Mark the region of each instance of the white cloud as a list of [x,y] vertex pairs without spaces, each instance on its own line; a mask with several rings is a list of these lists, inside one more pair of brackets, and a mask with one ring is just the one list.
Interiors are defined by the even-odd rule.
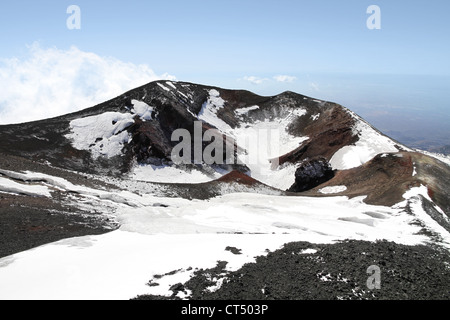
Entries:
[[284,75],[279,75],[272,77],[278,82],[289,82],[289,83],[293,82],[298,79],[294,76]]
[[267,81],[272,82],[274,81],[282,83],[291,83],[298,79],[294,76],[284,75],[277,75],[270,78],[264,78],[253,76],[246,76],[238,80],[244,80],[256,85],[259,85]]
[[253,76],[245,76],[243,79],[246,81],[250,82],[254,84],[258,84],[257,85],[261,84],[265,81],[266,81],[270,80],[266,78],[261,78]]
[[0,97],[0,124],[17,123],[42,119],[57,116],[90,107],[115,97],[129,90],[152,81],[162,79],[175,80],[175,77],[167,74],[157,75],[146,65],[138,65],[127,63],[111,57],[101,57],[93,53],[85,52],[73,46],[68,50],[60,50],[55,48],[43,49],[37,43],[29,47],[29,57],[22,60],[16,58],[0,60],[0,85],[2,93]]

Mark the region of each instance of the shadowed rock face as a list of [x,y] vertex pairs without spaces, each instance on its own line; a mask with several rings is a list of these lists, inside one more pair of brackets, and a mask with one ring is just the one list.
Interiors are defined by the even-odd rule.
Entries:
[[334,177],[334,172],[327,160],[324,158],[318,158],[306,161],[305,161],[298,167],[295,173],[295,183],[287,190],[290,192],[300,192],[312,189],[326,182]]

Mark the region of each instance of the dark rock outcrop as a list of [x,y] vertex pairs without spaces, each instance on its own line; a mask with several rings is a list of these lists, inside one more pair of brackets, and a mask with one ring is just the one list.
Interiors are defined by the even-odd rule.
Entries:
[[[450,294],[447,285],[450,279],[450,270],[447,266],[450,261],[448,253],[441,249],[422,245],[408,246],[386,241],[373,242],[349,240],[332,244],[314,244],[306,242],[296,242],[287,244],[279,250],[269,252],[267,256],[259,256],[254,263],[248,263],[235,272],[227,272],[223,262],[214,268],[196,270],[193,277],[182,286],[192,292],[188,300],[333,300],[449,300]],[[379,266],[381,274],[380,288],[369,288],[368,266]],[[165,300],[180,299],[175,295],[179,292],[171,289],[175,293],[171,296],[161,296],[143,295],[137,296],[132,300]],[[217,283],[219,278],[223,282],[218,290],[212,291],[207,289]],[[307,249],[315,249],[310,253],[303,253]]]
[[295,173],[295,183],[287,190],[290,192],[300,192],[309,190],[321,184],[326,182],[334,177],[334,172],[330,165],[326,159],[321,157],[313,159],[304,161],[297,169]]

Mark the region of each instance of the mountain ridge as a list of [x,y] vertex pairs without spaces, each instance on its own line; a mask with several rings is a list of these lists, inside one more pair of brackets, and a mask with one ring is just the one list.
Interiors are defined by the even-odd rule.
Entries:
[[[129,173],[134,163],[158,166],[171,162],[170,152],[176,143],[169,139],[174,130],[184,128],[193,134],[193,122],[202,120],[202,131],[210,129],[219,129],[224,136],[246,134],[246,132],[238,129],[251,123],[278,122],[278,129],[284,125],[289,139],[296,137],[301,141],[297,147],[286,149],[271,161],[276,160],[279,169],[289,165],[298,166],[302,161],[320,156],[331,162],[334,168],[340,171],[359,167],[378,154],[393,152],[411,152],[412,150],[387,137],[353,112],[338,104],[312,98],[289,91],[273,96],[260,96],[249,91],[224,89],[213,86],[199,85],[187,82],[155,81],[134,89],[96,106],[58,117],[28,123],[0,126],[0,152],[50,164],[59,168],[91,174],[106,174],[119,177]],[[91,139],[90,146],[84,149],[75,147],[69,137],[72,130],[70,126],[75,120],[99,116],[108,112],[123,115],[130,114],[127,122],[121,132],[128,131],[129,140],[118,146],[123,148],[122,152],[116,149],[113,157],[101,156],[93,159],[91,146],[102,143],[105,138]],[[181,169],[198,170],[209,175],[215,172],[211,181],[219,178],[218,170],[247,172],[252,177],[252,172],[246,164],[237,164],[238,150],[234,149],[234,165],[212,166],[209,170],[207,165],[184,165]],[[357,148],[359,141],[364,138],[364,130],[371,134],[363,148],[363,152],[371,152],[362,160],[356,159],[356,163],[346,164],[342,162],[344,157],[349,157],[349,152],[343,152],[342,156],[337,154],[345,149]],[[151,107],[154,118],[148,115],[149,122],[133,113],[133,102],[142,101],[144,107]],[[446,212],[450,207],[441,191],[436,189],[440,204]],[[212,98],[223,104],[219,107],[210,104],[212,91],[218,94]],[[379,144],[379,136],[388,142],[377,149],[370,144]],[[435,190],[433,183],[436,179],[428,179],[429,189]],[[205,111],[210,113],[207,118],[201,119],[200,113]],[[269,178],[261,183],[270,185]],[[358,149],[353,156],[360,157]],[[392,205],[392,201],[388,200],[384,202]],[[217,109],[209,112],[208,107]],[[282,191],[286,190],[291,186],[287,185]],[[280,189],[276,183],[273,187]],[[208,123],[211,119],[215,124]],[[434,190],[430,194],[437,194]]]

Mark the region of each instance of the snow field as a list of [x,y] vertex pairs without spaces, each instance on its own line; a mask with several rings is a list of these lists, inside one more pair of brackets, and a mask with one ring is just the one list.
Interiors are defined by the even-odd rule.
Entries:
[[251,171],[251,176],[263,183],[282,190],[288,189],[295,181],[295,175],[296,165],[290,165],[278,166],[273,160],[299,147],[309,137],[296,137],[289,134],[285,129],[290,120],[282,119],[275,119],[275,121],[258,121],[254,123],[245,123],[229,132],[230,135],[236,139],[238,145],[246,150],[246,153],[241,153],[238,157],[241,162],[246,164]]
[[[100,236],[89,236],[64,240],[11,256],[0,260],[0,300],[36,300],[92,300],[126,300],[141,294],[157,294],[170,295],[170,285],[189,280],[194,270],[187,271],[188,267],[197,268],[213,268],[219,260],[228,261],[227,270],[235,271],[245,263],[254,261],[254,257],[265,254],[266,249],[275,250],[281,247],[283,243],[293,241],[298,238],[288,235],[281,235],[276,238],[269,235],[220,235],[216,234],[162,235],[145,235],[117,230]],[[160,280],[154,280],[161,285],[154,287],[145,285],[156,275],[162,275],[176,270],[181,270],[172,276],[164,277]],[[224,249],[228,246],[234,246],[242,250],[242,255],[235,255]]]
[[169,183],[186,183],[190,184],[208,182],[220,178],[222,175],[216,172],[213,178],[210,177],[204,173],[198,170],[193,170],[189,172],[174,167],[166,166],[142,165],[135,165],[130,174],[130,178],[135,180],[152,182]]
[[[170,285],[188,280],[194,271],[188,268],[213,268],[218,260],[227,261],[229,270],[236,270],[245,263],[254,261],[255,256],[266,254],[266,249],[275,250],[292,241],[308,241],[314,243],[332,243],[339,240],[352,239],[372,241],[383,239],[404,244],[418,244],[432,241],[428,236],[419,233],[422,227],[411,223],[420,220],[436,234],[440,235],[440,242],[450,248],[449,233],[432,220],[421,208],[419,194],[426,194],[426,187],[414,189],[404,195],[411,201],[413,216],[404,210],[406,202],[392,208],[364,204],[363,197],[350,199],[343,197],[316,198],[276,196],[246,193],[234,193],[207,200],[188,200],[176,198],[165,198],[122,191],[115,195],[104,191],[74,186],[63,179],[35,173],[5,173],[26,181],[41,179],[58,187],[80,192],[78,196],[87,200],[96,195],[96,202],[82,201],[84,209],[105,207],[121,226],[118,230],[103,235],[66,239],[0,259],[0,299],[129,299],[139,294],[155,294],[170,295]],[[243,255],[236,255],[224,250],[229,245],[242,250]],[[145,285],[152,279],[159,284],[156,288]],[[154,275],[163,275],[176,270],[173,275],[153,279]]]

